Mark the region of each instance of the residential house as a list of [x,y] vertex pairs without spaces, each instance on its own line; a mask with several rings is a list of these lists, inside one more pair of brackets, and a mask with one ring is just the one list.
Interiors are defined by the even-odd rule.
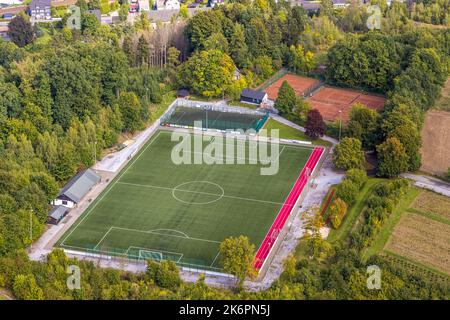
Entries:
[[349,6],[349,0],[332,0],[334,9],[338,9],[345,8]]
[[39,20],[48,20],[52,19],[51,12],[51,0],[32,0],[30,4],[29,5],[29,13],[32,19]]
[[223,5],[225,2],[225,0],[208,0],[208,6],[211,7],[215,7],[217,5]]
[[52,204],[56,206],[64,206],[68,208],[73,208],[77,206],[77,205],[92,188],[95,185],[101,180],[101,177],[92,170],[88,169],[80,172],[69,181],[61,190],[59,194],[56,199],[52,201]]
[[156,0],[154,5],[154,9],[157,10],[179,10],[180,8],[180,1],[178,0]]

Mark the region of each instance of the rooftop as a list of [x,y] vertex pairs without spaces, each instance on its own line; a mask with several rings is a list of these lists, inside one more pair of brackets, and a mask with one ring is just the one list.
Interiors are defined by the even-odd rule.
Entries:
[[245,90],[242,90],[241,96],[253,99],[261,100],[265,97],[266,93],[261,91],[248,89],[243,89]]
[[96,174],[93,170],[89,169],[80,172],[71,179],[60,191],[59,196],[63,195],[67,197],[73,201],[77,203],[81,200],[94,185],[100,181],[100,176]]

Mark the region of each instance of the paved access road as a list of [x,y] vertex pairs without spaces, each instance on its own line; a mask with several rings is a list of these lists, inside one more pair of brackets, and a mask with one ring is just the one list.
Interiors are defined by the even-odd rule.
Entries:
[[401,176],[415,181],[414,185],[415,185],[422,188],[428,189],[440,194],[450,197],[450,184],[436,178],[420,175],[408,173],[405,173],[401,175]]

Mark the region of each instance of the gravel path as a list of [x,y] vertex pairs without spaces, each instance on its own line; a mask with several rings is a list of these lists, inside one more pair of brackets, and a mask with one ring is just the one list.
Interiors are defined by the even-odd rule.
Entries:
[[450,184],[438,179],[431,177],[414,174],[409,173],[405,173],[400,176],[416,181],[414,183],[414,185],[418,187],[428,189],[440,194],[450,197]]

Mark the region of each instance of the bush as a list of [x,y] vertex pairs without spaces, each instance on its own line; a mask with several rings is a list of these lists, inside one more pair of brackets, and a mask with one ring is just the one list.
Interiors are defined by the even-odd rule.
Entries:
[[348,179],[344,179],[343,181],[337,188],[336,196],[341,199],[349,206],[351,206],[354,202],[359,190],[358,186],[355,183]]
[[177,267],[174,262],[170,261],[164,261],[159,263],[152,261],[148,261],[147,265],[147,269],[146,276],[150,279],[154,281],[154,283],[163,288],[170,289],[176,289],[181,283],[181,279],[179,275],[179,271]]
[[343,200],[339,198],[335,198],[333,202],[330,207],[330,217],[331,223],[334,229],[337,229],[340,225],[343,219],[343,218],[347,212],[347,205]]
[[363,186],[366,182],[368,178],[366,173],[364,170],[360,169],[351,169],[346,172],[346,179],[348,179],[355,183],[358,187],[359,189],[363,187]]

